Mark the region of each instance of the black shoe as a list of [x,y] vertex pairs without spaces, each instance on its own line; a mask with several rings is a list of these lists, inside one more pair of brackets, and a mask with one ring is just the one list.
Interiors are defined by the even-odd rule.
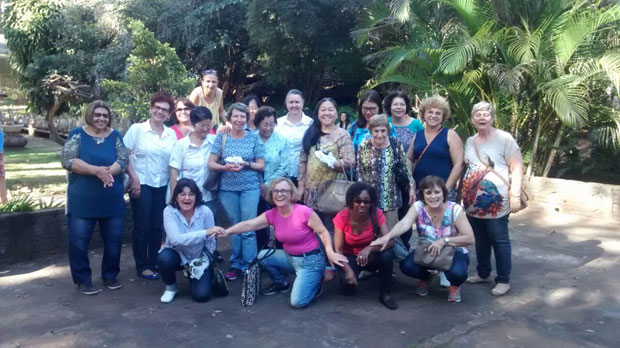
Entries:
[[386,307],[391,310],[396,310],[398,307],[394,300],[392,299],[390,295],[380,295],[379,297],[379,301]]
[[106,287],[111,290],[116,290],[122,288],[122,284],[115,278],[110,278],[108,279],[103,279],[103,282]]
[[283,283],[285,284],[275,282],[267,288],[262,291],[263,295],[272,295],[278,293],[290,291],[290,287],[288,283]]
[[215,250],[213,253],[213,257],[216,262],[220,263],[224,261],[223,257],[220,254],[218,250]]
[[87,283],[82,283],[78,285],[78,288],[81,293],[85,295],[95,295],[99,293],[101,289],[96,288],[92,283],[93,282],[85,282]]

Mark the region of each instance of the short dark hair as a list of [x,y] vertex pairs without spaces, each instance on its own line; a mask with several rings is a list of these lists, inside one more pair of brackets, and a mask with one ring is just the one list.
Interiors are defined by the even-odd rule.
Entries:
[[356,125],[360,128],[367,128],[367,121],[363,116],[362,107],[363,102],[371,102],[376,104],[378,108],[377,114],[383,113],[382,99],[380,95],[377,91],[373,90],[367,90],[362,96],[359,102],[358,109],[358,119]]
[[153,95],[153,96],[150,101],[150,105],[151,109],[154,105],[154,104],[159,102],[166,103],[169,105],[169,112],[173,112],[174,108],[175,108],[175,104],[174,100],[171,95],[165,92],[158,92]]
[[261,106],[256,113],[254,120],[253,120],[255,127],[258,127],[259,125],[265,118],[273,116],[274,118],[275,123],[277,124],[277,116],[276,111],[273,107],[267,106]]
[[251,101],[255,101],[256,105],[260,108],[261,106],[261,102],[259,98],[255,95],[252,94],[247,96],[242,100],[242,103],[249,107],[249,105]]
[[210,110],[206,107],[202,106],[198,106],[198,107],[193,108],[190,113],[190,120],[194,125],[204,120],[212,120],[212,114]]
[[353,202],[363,191],[367,191],[370,196],[371,202],[371,207],[377,207],[378,203],[378,197],[376,191],[373,187],[366,183],[358,182],[351,185],[347,191],[345,197],[346,206],[349,208],[353,208]]
[[103,108],[107,110],[109,117],[109,118],[107,126],[108,128],[112,128],[112,119],[113,119],[110,107],[107,103],[101,100],[96,100],[87,105],[87,109],[85,113],[85,121],[87,125],[92,126],[93,126],[94,112],[95,108]]
[[391,106],[393,99],[398,97],[403,99],[406,105],[406,113],[409,114],[411,113],[411,106],[410,99],[408,95],[405,91],[399,90],[395,90],[397,91],[392,91],[385,100],[384,104],[384,108],[388,116],[392,117],[391,110]]
[[177,199],[178,195],[182,192],[185,187],[189,187],[190,191],[194,193],[196,198],[196,202],[194,208],[199,205],[203,205],[203,199],[202,194],[196,183],[193,179],[183,178],[178,180],[170,200],[169,204],[174,208],[179,209],[179,204],[178,206]]
[[171,116],[171,120],[173,125],[179,124],[178,118],[176,116],[176,109],[178,105],[178,103],[183,103],[187,108],[188,106],[191,110],[192,109],[196,106],[189,99],[182,97],[180,97],[175,100],[174,105],[174,111]]
[[421,196],[421,200],[424,201],[424,190],[431,189],[435,187],[439,187],[443,193],[443,202],[446,202],[448,198],[448,192],[447,188],[443,179],[437,176],[432,175],[428,175],[422,179],[418,186],[419,191]]
[[326,102],[332,103],[336,109],[336,113],[339,114],[338,105],[335,100],[329,97],[325,97],[317,102],[314,112],[313,117],[313,122],[310,126],[306,131],[302,139],[302,144],[303,150],[306,154],[310,154],[310,148],[318,143],[320,137],[325,134],[322,131],[321,124],[318,117],[319,110],[322,104]]

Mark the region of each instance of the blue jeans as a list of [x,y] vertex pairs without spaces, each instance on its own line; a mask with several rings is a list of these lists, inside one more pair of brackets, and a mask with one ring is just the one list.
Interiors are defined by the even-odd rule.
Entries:
[[139,197],[130,199],[132,210],[134,225],[132,239],[133,254],[137,271],[142,272],[146,270],[156,271],[156,265],[157,255],[161,246],[163,231],[163,211],[166,205],[165,198],[167,190],[167,186],[157,188],[145,185],[141,185],[141,192]]
[[492,268],[491,263],[491,248],[495,256],[497,277],[495,279],[495,283],[509,283],[511,270],[511,245],[508,228],[509,218],[509,214],[500,218],[494,219],[481,219],[467,216],[474,233],[477,262],[476,270],[481,278],[486,278],[490,276]]
[[92,282],[92,275],[88,255],[88,249],[94,229],[96,223],[99,222],[99,227],[101,236],[104,243],[104,254],[103,254],[101,275],[102,279],[109,279],[116,278],[120,270],[120,262],[123,230],[124,216],[101,218],[81,218],[71,215],[67,215],[68,237],[68,253],[71,273],[74,283],[77,284]]
[[[176,285],[176,271],[183,269],[181,265],[181,259],[177,251],[171,248],[164,248],[158,253],[157,262],[162,280],[167,285]],[[200,279],[195,279],[189,278],[192,299],[197,302],[206,302],[211,298],[213,275],[213,264],[210,264],[208,268],[204,270],[204,273]]]
[[[457,249],[455,252],[452,265],[449,270],[444,272],[445,276],[449,280],[451,285],[456,286],[461,286],[466,280],[468,276],[469,255]],[[414,263],[414,257],[415,251],[414,249],[405,260],[401,262],[400,267],[403,274],[418,279],[426,281],[430,279],[431,275],[428,268],[419,265]]]
[[[232,225],[255,218],[257,213],[257,209],[260,193],[258,189],[243,191],[220,191],[219,196],[220,202],[225,210]],[[254,231],[250,231],[239,235],[231,235],[232,254],[230,258],[231,267],[245,271],[250,263],[257,256],[256,236]]]
[[[295,308],[303,308],[309,305],[320,288],[325,267],[325,255],[322,253],[306,256],[290,256],[284,250],[278,249],[274,254],[261,261],[262,266],[266,269],[273,281],[282,284],[286,283],[286,275],[295,272],[296,278],[292,287],[290,302],[291,306]],[[259,255],[259,258],[269,251],[267,250],[262,250]]]

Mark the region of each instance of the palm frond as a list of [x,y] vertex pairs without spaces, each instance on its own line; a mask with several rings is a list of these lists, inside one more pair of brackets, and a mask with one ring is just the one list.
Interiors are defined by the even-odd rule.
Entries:
[[395,18],[401,23],[405,23],[410,20],[411,16],[411,11],[410,0],[392,0],[388,3],[391,10],[391,15]]
[[481,13],[482,14],[478,5],[478,1],[474,0],[437,0],[438,2],[449,6],[455,10],[460,16],[463,21],[471,31],[471,34],[473,34],[479,30],[481,26],[484,22],[484,18],[481,18]]
[[350,33],[351,37],[356,43],[358,47],[362,46],[369,38],[370,35],[375,32],[380,32],[384,29],[393,25],[395,21],[390,12],[390,8],[382,1],[376,1],[367,10],[362,12],[358,19],[357,28]]
[[440,59],[440,70],[447,74],[455,74],[463,70],[467,63],[471,61],[476,54],[482,51],[485,45],[488,41],[495,22],[489,21],[483,24],[474,36],[470,37],[465,32],[461,32],[461,37],[446,45],[446,48],[443,52]]
[[588,95],[583,85],[579,83],[579,76],[567,74],[545,83],[539,86],[539,90],[541,90],[545,98],[545,100],[554,111],[563,124],[570,127],[577,128],[583,125],[587,118],[588,106],[587,99]]

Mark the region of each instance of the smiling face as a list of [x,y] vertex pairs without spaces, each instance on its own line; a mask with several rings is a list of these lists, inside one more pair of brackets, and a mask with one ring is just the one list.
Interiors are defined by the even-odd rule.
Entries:
[[387,143],[388,139],[388,132],[387,127],[383,126],[377,126],[372,128],[371,132],[372,138],[372,142],[375,147],[381,147]]
[[362,217],[367,216],[369,213],[371,203],[372,203],[370,194],[366,190],[362,190],[358,196],[354,198],[352,208],[352,210]]
[[108,126],[110,120],[110,116],[106,108],[100,107],[94,109],[92,117],[92,125],[96,130],[101,131],[106,130]]
[[196,201],[196,197],[195,193],[191,191],[190,187],[184,187],[182,191],[177,195],[176,200],[179,207],[179,210],[183,213],[193,212],[195,205]]
[[163,124],[169,117],[171,112],[170,106],[168,103],[164,102],[155,102],[151,108],[150,111],[151,118],[154,122]]
[[424,120],[429,127],[433,128],[437,126],[442,124],[443,120],[444,114],[442,110],[438,108],[430,108],[425,111],[424,118]]
[[404,99],[400,97],[394,97],[391,103],[390,107],[392,117],[400,118],[401,117],[405,116],[407,109],[406,104]]
[[488,130],[493,127],[493,120],[494,120],[493,116],[490,111],[487,111],[481,110],[476,112],[475,112],[473,116],[472,117],[472,122],[474,126],[479,132],[482,131]]
[[211,92],[216,90],[218,83],[218,77],[212,74],[208,74],[203,76],[201,81],[201,85],[203,89],[207,91],[207,94],[210,94]]
[[206,119],[194,124],[194,131],[199,138],[205,138],[209,133],[212,127],[212,123],[210,119]]
[[379,110],[379,106],[375,103],[370,101],[365,101],[362,103],[362,107],[361,109],[363,117],[365,118],[367,122],[369,121],[371,117],[377,114]]
[[275,116],[271,116],[265,117],[260,123],[258,126],[259,134],[262,138],[267,139],[273,134],[276,125]]
[[245,126],[247,122],[247,118],[245,113],[239,110],[233,109],[230,116],[230,123],[232,124],[233,130],[240,131],[244,130]]
[[274,187],[272,191],[272,198],[275,206],[279,207],[283,207],[289,204],[292,204],[292,191],[290,185],[286,181],[282,181],[277,183]]
[[429,207],[433,208],[437,208],[441,206],[444,201],[444,197],[443,192],[441,188],[437,186],[433,186],[433,187],[423,190],[423,200],[425,204]]
[[286,107],[290,115],[300,115],[302,111],[304,103],[302,96],[298,94],[289,94],[286,96],[285,103]]
[[255,100],[251,100],[248,104],[248,108],[250,113],[250,120],[254,120],[256,113],[258,110],[258,106]]
[[330,100],[325,101],[319,106],[318,115],[319,120],[322,126],[329,127],[334,126],[337,116],[337,110],[335,106]]
[[190,117],[189,117],[191,110],[190,106],[186,106],[183,102],[178,102],[176,106],[175,113],[178,120],[180,124],[188,124],[190,121]]

